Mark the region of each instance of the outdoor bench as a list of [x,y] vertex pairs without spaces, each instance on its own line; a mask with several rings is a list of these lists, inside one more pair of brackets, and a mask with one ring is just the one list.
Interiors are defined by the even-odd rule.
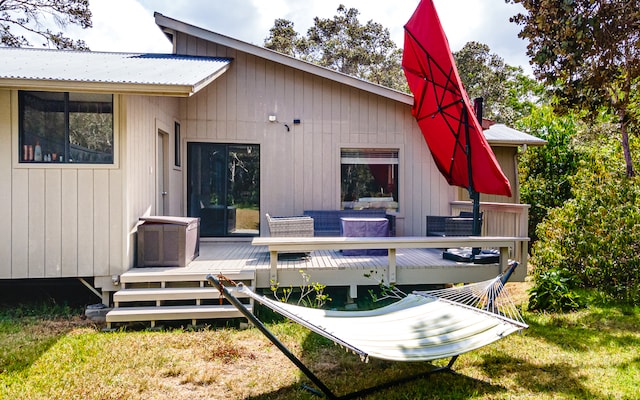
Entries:
[[530,239],[526,237],[499,237],[477,236],[451,237],[424,237],[411,236],[407,237],[300,237],[296,238],[274,237],[257,237],[252,240],[252,245],[259,246],[267,246],[270,253],[270,279],[277,282],[277,264],[279,252],[298,252],[302,253],[317,250],[388,249],[388,282],[396,283],[396,249],[403,248],[450,248],[463,247],[486,248],[498,248],[500,253],[499,272],[507,271],[509,248],[520,242],[525,242]]

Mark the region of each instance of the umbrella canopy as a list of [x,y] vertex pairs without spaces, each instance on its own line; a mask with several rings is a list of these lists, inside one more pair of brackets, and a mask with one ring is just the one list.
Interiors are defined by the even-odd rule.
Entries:
[[469,190],[473,198],[473,193],[481,193],[511,196],[511,187],[483,134],[481,126],[473,112],[473,107],[462,84],[446,37],[437,14],[432,0],[422,0],[405,26],[405,38],[402,65],[409,87],[414,95],[414,103],[412,112],[417,121],[437,166],[450,185],[460,186]]

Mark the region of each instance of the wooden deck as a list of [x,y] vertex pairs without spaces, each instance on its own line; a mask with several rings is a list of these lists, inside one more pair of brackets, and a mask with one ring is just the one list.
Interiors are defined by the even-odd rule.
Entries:
[[[377,281],[364,275],[371,274],[387,282],[388,256],[345,256],[338,250],[319,250],[310,252],[309,257],[293,257],[289,255],[280,256],[278,263],[278,283],[282,286],[297,286],[302,283],[301,270],[309,275],[311,280],[330,286],[343,286],[350,287],[351,297],[357,297],[357,287],[376,285]],[[135,268],[127,272],[123,276],[154,274],[193,274],[206,273],[221,274],[239,272],[255,272],[257,288],[267,288],[271,285],[270,278],[270,255],[266,246],[253,246],[249,241],[201,241],[200,246],[200,255],[185,268],[160,267],[156,268]],[[396,284],[404,285],[451,283],[480,281],[497,276],[500,272],[498,264],[483,265],[453,262],[442,258],[442,249],[397,249],[396,258]],[[525,268],[519,268],[512,280],[523,281],[525,276]]]
[[[114,308],[106,314],[107,328],[113,328],[113,324],[126,324],[132,322],[147,322],[154,326],[159,321],[189,321],[194,327],[199,321],[242,317],[239,311],[226,304],[219,304],[220,295],[206,280],[207,274],[222,274],[237,282],[259,289],[271,287],[270,277],[273,272],[268,247],[252,245],[250,241],[205,241],[200,241],[200,255],[186,267],[161,267],[133,268],[120,276],[121,289],[113,294]],[[338,250],[316,250],[303,257],[281,256],[277,263],[277,280],[280,287],[298,286],[312,282],[317,282],[332,287],[347,287],[350,299],[358,298],[358,287],[377,285],[381,281],[390,282],[389,256],[345,256]],[[407,285],[436,284],[480,281],[496,277],[501,272],[499,263],[483,265],[453,262],[442,258],[442,250],[430,248],[396,248],[395,282],[398,286]],[[526,274],[526,261],[522,268],[518,268],[511,280],[522,281]],[[244,298],[247,308],[252,311],[253,303],[248,299]],[[310,282],[304,281],[301,271],[309,276]]]

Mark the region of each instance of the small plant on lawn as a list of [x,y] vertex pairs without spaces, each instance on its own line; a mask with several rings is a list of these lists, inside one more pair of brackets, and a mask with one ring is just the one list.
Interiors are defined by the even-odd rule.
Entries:
[[373,290],[369,290],[369,294],[373,302],[377,302],[389,299],[402,299],[408,295],[396,287],[393,283],[388,284],[385,282],[383,277],[379,277],[377,271],[372,270],[368,273],[365,273],[364,276],[377,282],[377,284],[380,289],[380,295],[376,294]]
[[537,278],[535,285],[530,290],[529,309],[534,310],[541,310],[557,312],[566,311],[574,311],[585,306],[582,299],[574,290],[575,284],[575,279],[567,271],[559,269],[543,271]]
[[[300,297],[298,298],[297,305],[303,305],[312,308],[322,308],[328,302],[332,300],[329,295],[324,292],[326,285],[316,282],[312,282],[310,276],[302,270],[299,270],[302,277],[302,283],[299,287],[300,291]],[[288,303],[294,290],[292,286],[285,288],[280,288],[279,283],[272,280],[270,283],[270,288],[275,298],[282,302]]]

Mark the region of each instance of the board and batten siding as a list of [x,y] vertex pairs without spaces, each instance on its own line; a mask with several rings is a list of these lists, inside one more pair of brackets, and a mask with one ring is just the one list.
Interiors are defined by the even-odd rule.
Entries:
[[166,168],[169,174],[169,187],[165,189],[168,193],[168,209],[164,211],[166,215],[183,216],[184,212],[183,208],[184,196],[182,173],[185,164],[180,168],[174,167],[174,126],[179,108],[179,102],[176,98],[131,95],[124,96],[123,147],[123,158],[122,162],[126,177],[123,187],[126,193],[125,230],[122,237],[126,237],[126,258],[123,265],[123,272],[135,265],[136,230],[140,217],[158,215],[157,204],[159,192],[156,187],[157,179],[157,162],[158,131],[168,135],[169,148],[165,149],[169,155],[169,162]]
[[[122,269],[123,253],[123,174],[118,165],[119,126],[114,125],[115,165],[30,164],[18,163],[18,91],[0,90],[0,210],[3,227],[0,232],[0,279],[78,277],[108,276]],[[115,121],[118,117],[118,97],[114,96]]]
[[[481,202],[499,203],[516,204],[520,204],[520,195],[518,177],[518,154],[519,148],[515,146],[492,146],[492,149],[497,160],[504,174],[510,182],[512,193],[512,197],[481,193],[480,198]],[[461,200],[470,200],[468,190],[463,188],[458,188],[458,198]]]
[[[341,205],[340,192],[340,148],[386,148],[399,150],[399,175],[400,209],[397,220],[397,235],[424,235],[426,214],[448,214],[456,193],[439,174],[408,105],[262,58],[178,32],[176,39],[176,53],[193,55],[228,57],[233,59],[230,69],[198,94],[183,100],[181,116],[185,140],[193,142],[247,143],[260,145],[261,167],[261,233],[266,234],[265,212],[274,215],[298,215],[308,209],[339,209]],[[268,122],[269,115],[275,115],[278,122]],[[299,119],[301,124],[294,124],[293,119]]]

